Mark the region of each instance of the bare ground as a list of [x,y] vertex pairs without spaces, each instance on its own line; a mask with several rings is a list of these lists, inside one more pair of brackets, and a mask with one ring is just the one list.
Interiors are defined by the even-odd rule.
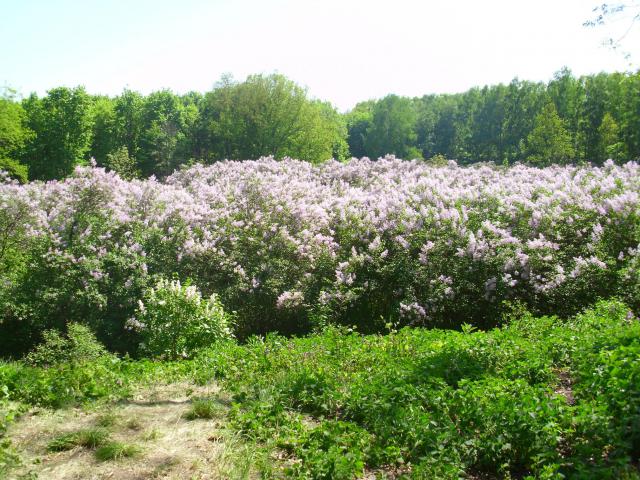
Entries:
[[[108,406],[77,408],[54,411],[35,409],[26,414],[10,428],[7,435],[22,458],[23,467],[16,471],[11,478],[19,479],[68,480],[88,480],[109,479],[120,480],[165,479],[223,479],[256,478],[255,472],[251,471],[252,451],[225,429],[225,400],[215,386],[200,387],[185,383],[178,383],[139,391],[131,400]],[[108,430],[110,439],[137,446],[139,454],[134,457],[111,461],[99,461],[91,449],[78,447],[62,452],[47,452],[47,446],[52,439],[62,434],[99,426]],[[183,417],[190,407],[192,399],[201,397],[213,398],[221,404],[220,418],[188,420]]]

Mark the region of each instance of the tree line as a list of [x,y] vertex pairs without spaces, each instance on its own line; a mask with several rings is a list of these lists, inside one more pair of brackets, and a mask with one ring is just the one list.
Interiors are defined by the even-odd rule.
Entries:
[[21,181],[58,179],[69,175],[75,166],[91,159],[129,178],[166,175],[182,165],[195,162],[210,163],[223,159],[248,159],[268,155],[299,158],[319,163],[330,158],[342,160],[351,156],[376,158],[389,153],[406,159],[452,158],[463,164],[486,161],[508,164],[520,161],[542,166],[554,163],[583,162],[601,163],[609,157],[620,162],[640,158],[640,73],[603,73],[575,78],[568,69],[562,69],[548,83],[514,80],[510,83],[471,89],[463,93],[431,95],[411,98],[392,95],[359,103],[350,111],[341,115],[330,103],[310,98],[305,89],[280,74],[249,76],[243,83],[224,76],[210,92],[178,95],[166,89],[144,96],[130,89],[115,97],[89,95],[83,87],[56,87],[41,98],[34,94],[20,100],[8,90],[0,100],[0,168]]

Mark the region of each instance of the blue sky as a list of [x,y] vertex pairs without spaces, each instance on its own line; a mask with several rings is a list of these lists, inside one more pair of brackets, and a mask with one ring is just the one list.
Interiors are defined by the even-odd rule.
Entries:
[[[248,74],[279,72],[308,88],[309,95],[330,101],[343,111],[360,101],[392,93],[414,96],[430,93],[461,92],[473,86],[508,82],[513,78],[546,81],[565,64],[577,74],[629,69],[629,63],[620,55],[601,46],[602,40],[625,26],[615,24],[606,29],[589,29],[582,26],[599,0],[487,0],[483,1],[353,0],[183,0],[177,1],[151,0],[0,0],[0,84],[11,86],[25,96],[34,91],[42,95],[51,87],[84,85],[90,93],[118,94],[126,87],[146,93],[166,87],[179,93],[210,90],[224,72],[242,81]],[[636,31],[625,42],[634,62],[640,61]]]

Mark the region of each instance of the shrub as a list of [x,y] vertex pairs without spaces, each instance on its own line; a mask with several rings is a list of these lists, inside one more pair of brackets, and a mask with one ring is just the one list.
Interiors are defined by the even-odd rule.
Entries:
[[66,336],[62,336],[57,330],[51,330],[45,331],[43,335],[44,341],[40,344],[31,352],[25,358],[26,363],[32,366],[44,367],[66,363],[77,363],[86,362],[109,356],[105,348],[96,340],[95,336],[88,327],[75,323],[70,323],[67,328],[67,332]]
[[229,316],[225,311],[217,295],[213,294],[207,299],[203,299],[202,295],[196,286],[189,283],[181,284],[179,280],[171,280],[161,279],[156,286],[147,290],[138,307],[135,318],[130,320],[128,325],[141,333],[143,340],[141,348],[144,353],[153,356],[162,356],[172,359],[191,356],[197,349],[210,345],[215,342],[230,337]]

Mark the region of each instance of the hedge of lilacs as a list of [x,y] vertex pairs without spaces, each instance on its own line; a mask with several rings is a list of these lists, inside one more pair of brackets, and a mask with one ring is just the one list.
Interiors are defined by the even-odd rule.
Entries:
[[98,167],[78,168],[70,179],[21,186],[5,180],[0,187],[0,262],[2,287],[0,336],[4,352],[28,348],[45,328],[61,328],[70,321],[88,323],[109,347],[134,352],[138,338],[125,328],[144,292],[161,278],[190,279],[206,295],[218,293],[227,311],[235,311],[235,333],[239,337],[276,330],[283,333],[304,333],[326,322],[355,325],[362,331],[380,331],[388,324],[456,327],[466,322],[484,328],[496,325],[518,303],[540,313],[571,314],[601,297],[620,295],[636,310],[640,305],[640,201],[640,167],[636,162],[618,166],[609,161],[602,168],[562,166],[540,169],[518,166],[506,168],[484,165],[462,168],[451,162],[442,168],[388,157],[376,161],[352,159],[349,163],[329,162],[319,166],[296,160],[228,161],[180,170],[162,182],[155,179],[127,181]]

